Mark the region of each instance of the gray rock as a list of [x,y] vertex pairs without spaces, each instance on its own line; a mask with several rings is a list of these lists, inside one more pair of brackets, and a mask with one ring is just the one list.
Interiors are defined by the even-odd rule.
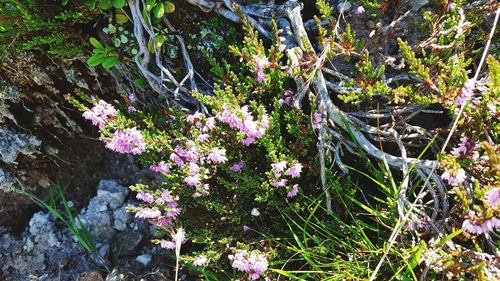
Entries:
[[0,154],[2,161],[8,164],[11,163],[15,163],[18,153],[21,153],[25,155],[32,155],[37,151],[36,147],[40,145],[41,141],[34,137],[30,136],[20,133],[18,133],[11,129],[4,127],[0,127]]
[[152,259],[152,256],[148,254],[144,254],[139,256],[134,260],[137,261],[139,263],[140,263],[145,266],[148,266]]
[[411,5],[413,13],[414,12],[416,12],[421,8],[425,6],[429,3],[429,0],[413,0],[415,1],[411,1]]
[[98,187],[97,194],[97,198],[102,200],[108,202],[108,206],[113,210],[117,209],[117,208],[123,204],[125,197],[128,193],[128,189],[120,184],[114,180],[101,180]]
[[50,218],[50,213],[37,212],[39,213],[35,213],[29,223],[30,228],[29,229],[32,238],[35,244],[40,244],[41,247],[61,247],[61,242],[57,236],[52,222]]
[[99,254],[100,257],[104,259],[106,259],[109,253],[110,248],[108,244],[104,245],[98,250]]
[[107,241],[112,238],[115,232],[112,227],[113,223],[112,214],[108,209],[102,211],[102,206],[108,204],[108,201],[103,200],[103,198],[95,197],[90,201],[88,206],[80,212],[79,218],[83,224],[94,238],[96,242],[103,242]]
[[114,228],[119,231],[123,231],[126,229],[127,225],[131,220],[131,214],[126,211],[125,207],[123,207],[118,209],[113,212],[114,223],[113,228]]
[[346,13],[352,9],[352,5],[351,3],[347,1],[341,0],[337,5],[337,11],[340,13]]
[[3,192],[10,192],[14,191],[15,188],[14,183],[9,173],[4,170],[0,167],[0,191]]
[[137,253],[137,248],[143,239],[143,236],[140,231],[131,231],[129,228],[128,231],[120,232],[117,234],[112,244],[112,248],[118,252],[124,255],[133,255]]
[[26,252],[31,252],[33,250],[34,246],[34,244],[30,237],[27,237],[25,244],[23,248]]
[[19,102],[21,95],[18,88],[11,85],[4,80],[0,77],[0,123],[2,123],[4,118],[6,117],[10,119],[15,122],[16,122],[14,116],[10,113],[8,104],[5,102],[8,101],[16,103]]

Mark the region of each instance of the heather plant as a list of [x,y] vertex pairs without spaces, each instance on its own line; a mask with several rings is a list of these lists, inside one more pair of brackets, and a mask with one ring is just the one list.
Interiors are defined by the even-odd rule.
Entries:
[[[498,91],[499,63],[493,56],[488,59],[489,75],[480,80],[481,62],[475,76],[470,75],[471,63],[478,58],[473,46],[486,35],[472,36],[474,24],[466,20],[468,15],[460,2],[440,1],[435,11],[424,12],[422,28],[424,39],[414,46],[401,39],[397,40],[401,64],[395,66],[395,59],[375,52],[357,36],[351,26],[334,17],[334,9],[325,1],[319,0],[316,5],[321,17],[315,16],[318,42],[311,42],[303,24],[298,3],[290,0],[274,12],[285,12],[292,26],[285,26],[278,20],[270,20],[263,26],[252,18],[262,6],[244,6],[221,4],[227,13],[241,21],[245,35],[242,42],[228,45],[227,50],[231,57],[209,58],[214,84],[209,92],[196,85],[189,56],[182,52],[187,74],[180,80],[167,68],[170,61],[158,59],[166,53],[167,30],[174,30],[165,18],[166,2],[148,1],[129,6],[132,22],[123,22],[123,30],[116,33],[114,24],[106,27],[105,33],[115,35],[113,46],[90,39],[95,50],[87,63],[109,68],[118,63],[118,47],[129,50],[140,73],[160,99],[140,98],[131,92],[113,101],[81,94],[70,100],[99,131],[106,148],[117,153],[134,155],[139,163],[158,174],[162,181],[130,186],[140,204],[127,208],[138,219],[150,222],[158,232],[152,242],[166,250],[175,252],[177,262],[200,271],[207,279],[240,278],[255,280],[276,274],[295,279],[307,279],[312,273],[317,280],[349,278],[389,278],[405,280],[432,277],[480,278],[494,276],[498,267],[493,259],[498,253],[499,204]],[[444,143],[434,132],[408,122],[430,104],[439,104],[455,120]],[[386,10],[392,1],[360,1],[354,16]],[[330,61],[337,59],[350,63],[354,71],[351,77],[337,71]],[[101,9],[126,7],[119,1],[97,1]],[[136,42],[121,38],[129,24],[133,24]],[[389,39],[390,29],[405,17],[407,13],[378,31]],[[345,113],[349,109],[369,109],[376,101],[378,110]],[[387,78],[390,69],[408,73]],[[340,82],[324,79],[326,75],[336,77]],[[449,154],[446,149],[450,139],[453,146]],[[331,92],[342,102],[339,107]],[[344,154],[352,155],[356,159],[345,159]],[[430,160],[422,159],[433,152]]]

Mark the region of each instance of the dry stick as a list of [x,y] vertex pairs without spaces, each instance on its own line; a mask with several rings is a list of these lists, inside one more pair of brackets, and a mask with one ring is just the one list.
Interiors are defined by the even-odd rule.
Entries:
[[[412,205],[408,211],[407,215],[402,219],[404,220],[398,219],[396,227],[391,236],[389,240],[390,243],[385,252],[371,276],[369,280],[371,281],[375,280],[377,274],[380,269],[383,262],[387,256],[402,228],[403,224],[408,218],[412,211],[417,200],[419,200],[420,194],[419,194]],[[500,7],[496,12],[495,20],[492,28],[482,56],[474,77],[473,79],[474,83],[478,78],[483,64],[486,59],[488,52],[498,21],[500,14]],[[441,153],[445,151],[447,145],[457,126],[459,120],[467,103],[468,102],[464,102],[461,106],[459,111],[454,121],[453,125],[443,146]],[[432,168],[424,184],[428,184],[429,181],[438,166],[436,161],[436,164]],[[498,250],[496,254],[498,255]]]

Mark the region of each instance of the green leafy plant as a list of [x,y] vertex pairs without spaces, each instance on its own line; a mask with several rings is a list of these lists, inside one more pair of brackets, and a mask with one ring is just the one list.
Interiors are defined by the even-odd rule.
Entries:
[[106,69],[110,69],[119,62],[119,57],[116,53],[115,48],[107,45],[103,44],[96,39],[91,36],[90,41],[91,45],[94,47],[92,56],[88,57],[87,64],[93,67],[100,65]]

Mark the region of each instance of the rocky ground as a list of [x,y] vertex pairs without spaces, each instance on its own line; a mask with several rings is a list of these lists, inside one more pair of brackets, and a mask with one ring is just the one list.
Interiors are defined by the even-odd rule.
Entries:
[[[168,280],[172,273],[158,247],[153,246],[148,240],[152,237],[146,237],[149,225],[144,222],[136,221],[125,209],[127,205],[136,203],[132,200],[127,200],[128,188],[122,185],[117,180],[101,180],[97,189],[97,195],[91,199],[87,206],[80,211],[77,217],[93,237],[97,249],[96,254],[86,252],[82,246],[68,228],[47,211],[42,211],[35,213],[20,236],[13,235],[8,227],[0,227],[0,280],[137,280]],[[69,206],[74,206],[71,201]]]

